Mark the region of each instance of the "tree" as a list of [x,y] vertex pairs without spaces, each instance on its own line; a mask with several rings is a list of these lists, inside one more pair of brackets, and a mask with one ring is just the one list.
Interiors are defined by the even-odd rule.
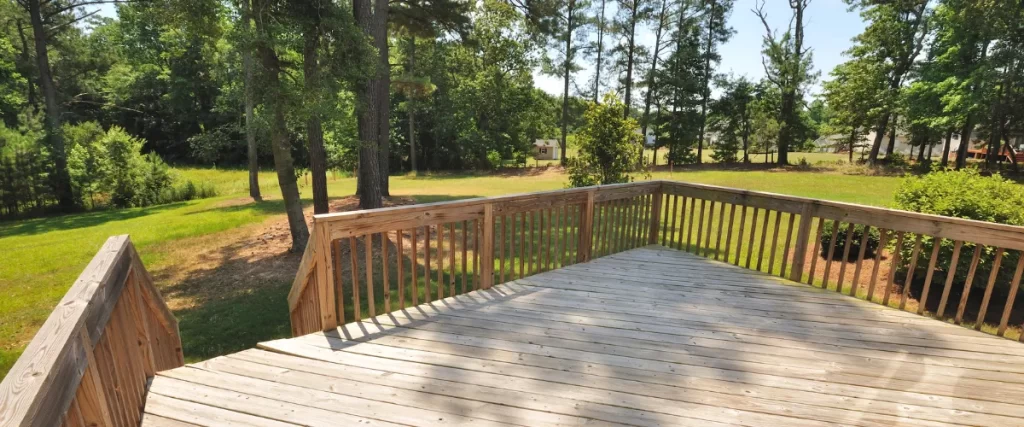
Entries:
[[552,37],[552,47],[556,53],[556,58],[546,58],[544,69],[546,73],[560,76],[563,80],[562,110],[561,115],[560,162],[564,167],[566,160],[566,149],[568,132],[569,112],[569,89],[573,74],[581,69],[576,59],[587,36],[588,19],[585,13],[590,4],[585,0],[561,0],[557,6],[558,14]]
[[702,162],[707,116],[708,103],[710,99],[710,83],[712,78],[712,62],[718,62],[720,58],[715,47],[729,40],[732,34],[732,29],[726,26],[726,20],[731,12],[734,0],[706,0],[703,5],[705,9],[705,17],[706,35],[704,39],[704,45],[703,60],[704,64],[702,76],[701,109],[700,127],[697,144],[697,164]]
[[569,167],[570,182],[572,186],[577,187],[628,182],[630,178],[629,173],[634,170],[641,156],[641,148],[635,141],[638,126],[635,120],[621,115],[624,104],[612,93],[605,96],[602,104],[591,104],[584,116],[584,123],[577,134],[580,147],[580,154]]
[[[869,163],[873,164],[877,163],[882,141],[890,122],[894,122],[893,117],[901,87],[916,58],[923,48],[925,36],[928,32],[927,21],[928,0],[883,1],[879,0],[844,0],[853,8],[859,8],[863,19],[869,23],[866,29],[854,39],[855,45],[848,51],[853,58],[872,63],[866,66],[876,71],[876,76],[885,82],[885,88],[874,95],[877,101],[880,112],[876,117],[875,136],[868,158]],[[892,154],[887,149],[887,156]]]
[[658,63],[665,44],[663,36],[667,31],[672,12],[673,11],[668,8],[669,4],[668,0],[660,0],[659,12],[655,16],[655,38],[651,60],[651,64],[647,70],[646,87],[643,114],[641,118],[641,133],[646,138],[651,120],[650,115],[651,106],[655,101],[655,94],[658,92],[657,87]]
[[[241,54],[243,70],[245,130],[247,154],[249,195],[257,202],[262,201],[259,183],[259,173],[258,148],[256,136],[255,111],[255,68],[251,47],[244,43],[239,49]],[[250,0],[238,0],[240,16],[239,27],[241,35],[247,39],[251,38],[252,20]]]
[[811,73],[812,64],[811,49],[804,46],[804,14],[811,0],[789,0],[789,5],[793,13],[789,26],[781,36],[769,26],[764,6],[765,2],[762,0],[753,11],[760,19],[765,29],[763,56],[762,61],[767,79],[778,88],[781,98],[779,114],[778,155],[778,164],[788,164],[788,153],[795,140],[796,131],[800,123],[799,109],[804,88],[815,77]]
[[651,12],[650,6],[646,0],[618,0],[618,12],[612,24],[615,33],[622,38],[621,43],[612,50],[617,56],[617,68],[621,69],[623,73],[620,82],[624,89],[623,116],[629,117],[632,104],[633,76],[637,62],[638,47],[637,38],[637,27],[647,20]]
[[723,94],[711,104],[711,128],[719,134],[718,142],[712,155],[716,161],[730,163],[736,161],[738,152],[742,147],[744,151],[744,162],[750,162],[747,153],[749,146],[749,139],[752,127],[751,115],[754,98],[754,85],[744,77],[738,78],[722,78],[717,85],[722,88]]
[[701,53],[700,37],[701,31],[698,18],[694,13],[694,4],[689,0],[681,0],[676,4],[675,19],[675,28],[669,36],[671,50],[657,78],[658,83],[656,89],[666,101],[667,114],[661,120],[660,128],[666,129],[666,144],[669,148],[668,161],[673,164],[693,163],[697,160],[693,149],[696,144],[700,117],[697,108],[700,102],[703,65]]
[[831,115],[825,125],[825,135],[842,135],[851,164],[856,145],[879,113],[877,97],[886,87],[885,80],[879,77],[882,71],[876,62],[859,59],[853,59],[836,67],[832,72],[832,79],[824,83],[824,96]]
[[598,0],[600,5],[593,20],[596,33],[596,37],[589,49],[596,58],[592,86],[592,101],[598,104],[601,94],[601,74],[605,65],[603,61],[605,50],[605,35],[609,29],[609,25],[606,18],[606,7],[609,0]]

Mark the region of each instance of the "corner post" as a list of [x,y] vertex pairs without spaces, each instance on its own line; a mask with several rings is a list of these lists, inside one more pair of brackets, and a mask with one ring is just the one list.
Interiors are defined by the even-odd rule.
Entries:
[[493,285],[494,279],[493,275],[494,265],[494,222],[493,203],[488,203],[484,205],[484,213],[482,227],[483,228],[481,248],[481,266],[480,277],[482,289],[490,289]]
[[657,243],[659,234],[659,226],[661,221],[660,216],[662,208],[663,190],[664,183],[659,181],[652,194],[652,202],[647,244],[649,245]]
[[810,203],[806,203],[801,211],[797,238],[794,253],[794,258],[791,266],[790,280],[800,282],[802,278],[812,222],[816,208],[814,204]]
[[577,262],[586,262],[590,260],[591,252],[595,204],[596,189],[591,189],[587,191],[587,199],[582,213],[577,254]]
[[332,282],[334,277],[331,257],[329,224],[323,221],[317,221],[315,217],[309,244],[313,246],[315,257],[316,281],[320,318],[320,325],[322,331],[337,328],[335,288]]

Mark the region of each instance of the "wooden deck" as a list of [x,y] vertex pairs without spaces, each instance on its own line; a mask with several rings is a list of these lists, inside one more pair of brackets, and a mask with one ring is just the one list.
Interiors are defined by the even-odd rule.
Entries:
[[377,317],[374,321],[348,324],[334,331],[263,343],[254,349],[159,373],[151,382],[143,425],[450,425],[743,425],[784,426],[887,425],[1024,425],[1024,345],[1019,343],[674,250],[653,246],[636,249]]

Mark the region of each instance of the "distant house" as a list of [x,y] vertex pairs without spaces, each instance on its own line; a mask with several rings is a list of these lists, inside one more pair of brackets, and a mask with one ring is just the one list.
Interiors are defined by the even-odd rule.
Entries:
[[[839,135],[824,135],[814,141],[815,152],[845,153],[849,150],[847,136]],[[1016,156],[1020,162],[1024,160],[1024,136],[1012,136],[1011,149],[1001,148],[1000,156],[1009,162]],[[977,135],[972,134],[971,143],[967,151],[967,158],[984,159],[988,152],[985,140],[979,139]],[[894,152],[914,156],[918,149],[909,143],[909,135],[899,132],[894,145]],[[855,142],[855,153],[865,154],[871,149],[876,133],[872,130]],[[959,134],[952,134],[950,142],[950,156],[954,159],[961,144],[961,138]],[[944,143],[944,139],[936,141],[932,156],[939,156]],[[883,153],[886,148],[890,137],[887,133],[883,139],[881,149]]]
[[536,139],[533,145],[533,155],[536,160],[560,160],[560,148],[558,140],[554,139]]

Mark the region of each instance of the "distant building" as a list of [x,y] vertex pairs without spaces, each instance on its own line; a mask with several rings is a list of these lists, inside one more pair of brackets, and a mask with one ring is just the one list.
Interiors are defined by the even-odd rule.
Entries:
[[560,160],[560,146],[558,140],[554,139],[536,139],[533,145],[533,157],[537,160]]
[[[848,151],[847,136],[835,134],[837,135],[823,135],[814,141],[815,152],[844,153]],[[897,134],[893,152],[903,154],[916,156],[917,150],[909,141],[909,135],[901,132]],[[971,145],[968,149],[969,158],[983,158],[987,153],[984,140],[980,139],[976,135],[972,135]],[[860,137],[855,143],[854,151],[858,154],[869,152],[873,143],[876,133],[872,131]],[[1003,153],[1007,155],[1019,154],[1024,149],[1024,136],[1014,136],[1011,140],[1011,145],[1017,153]],[[950,141],[950,157],[954,159],[961,143],[961,138],[959,134],[953,134]],[[940,156],[945,139],[937,140],[933,150],[933,156]],[[880,151],[884,153],[889,142],[890,135],[886,134],[883,139]]]

